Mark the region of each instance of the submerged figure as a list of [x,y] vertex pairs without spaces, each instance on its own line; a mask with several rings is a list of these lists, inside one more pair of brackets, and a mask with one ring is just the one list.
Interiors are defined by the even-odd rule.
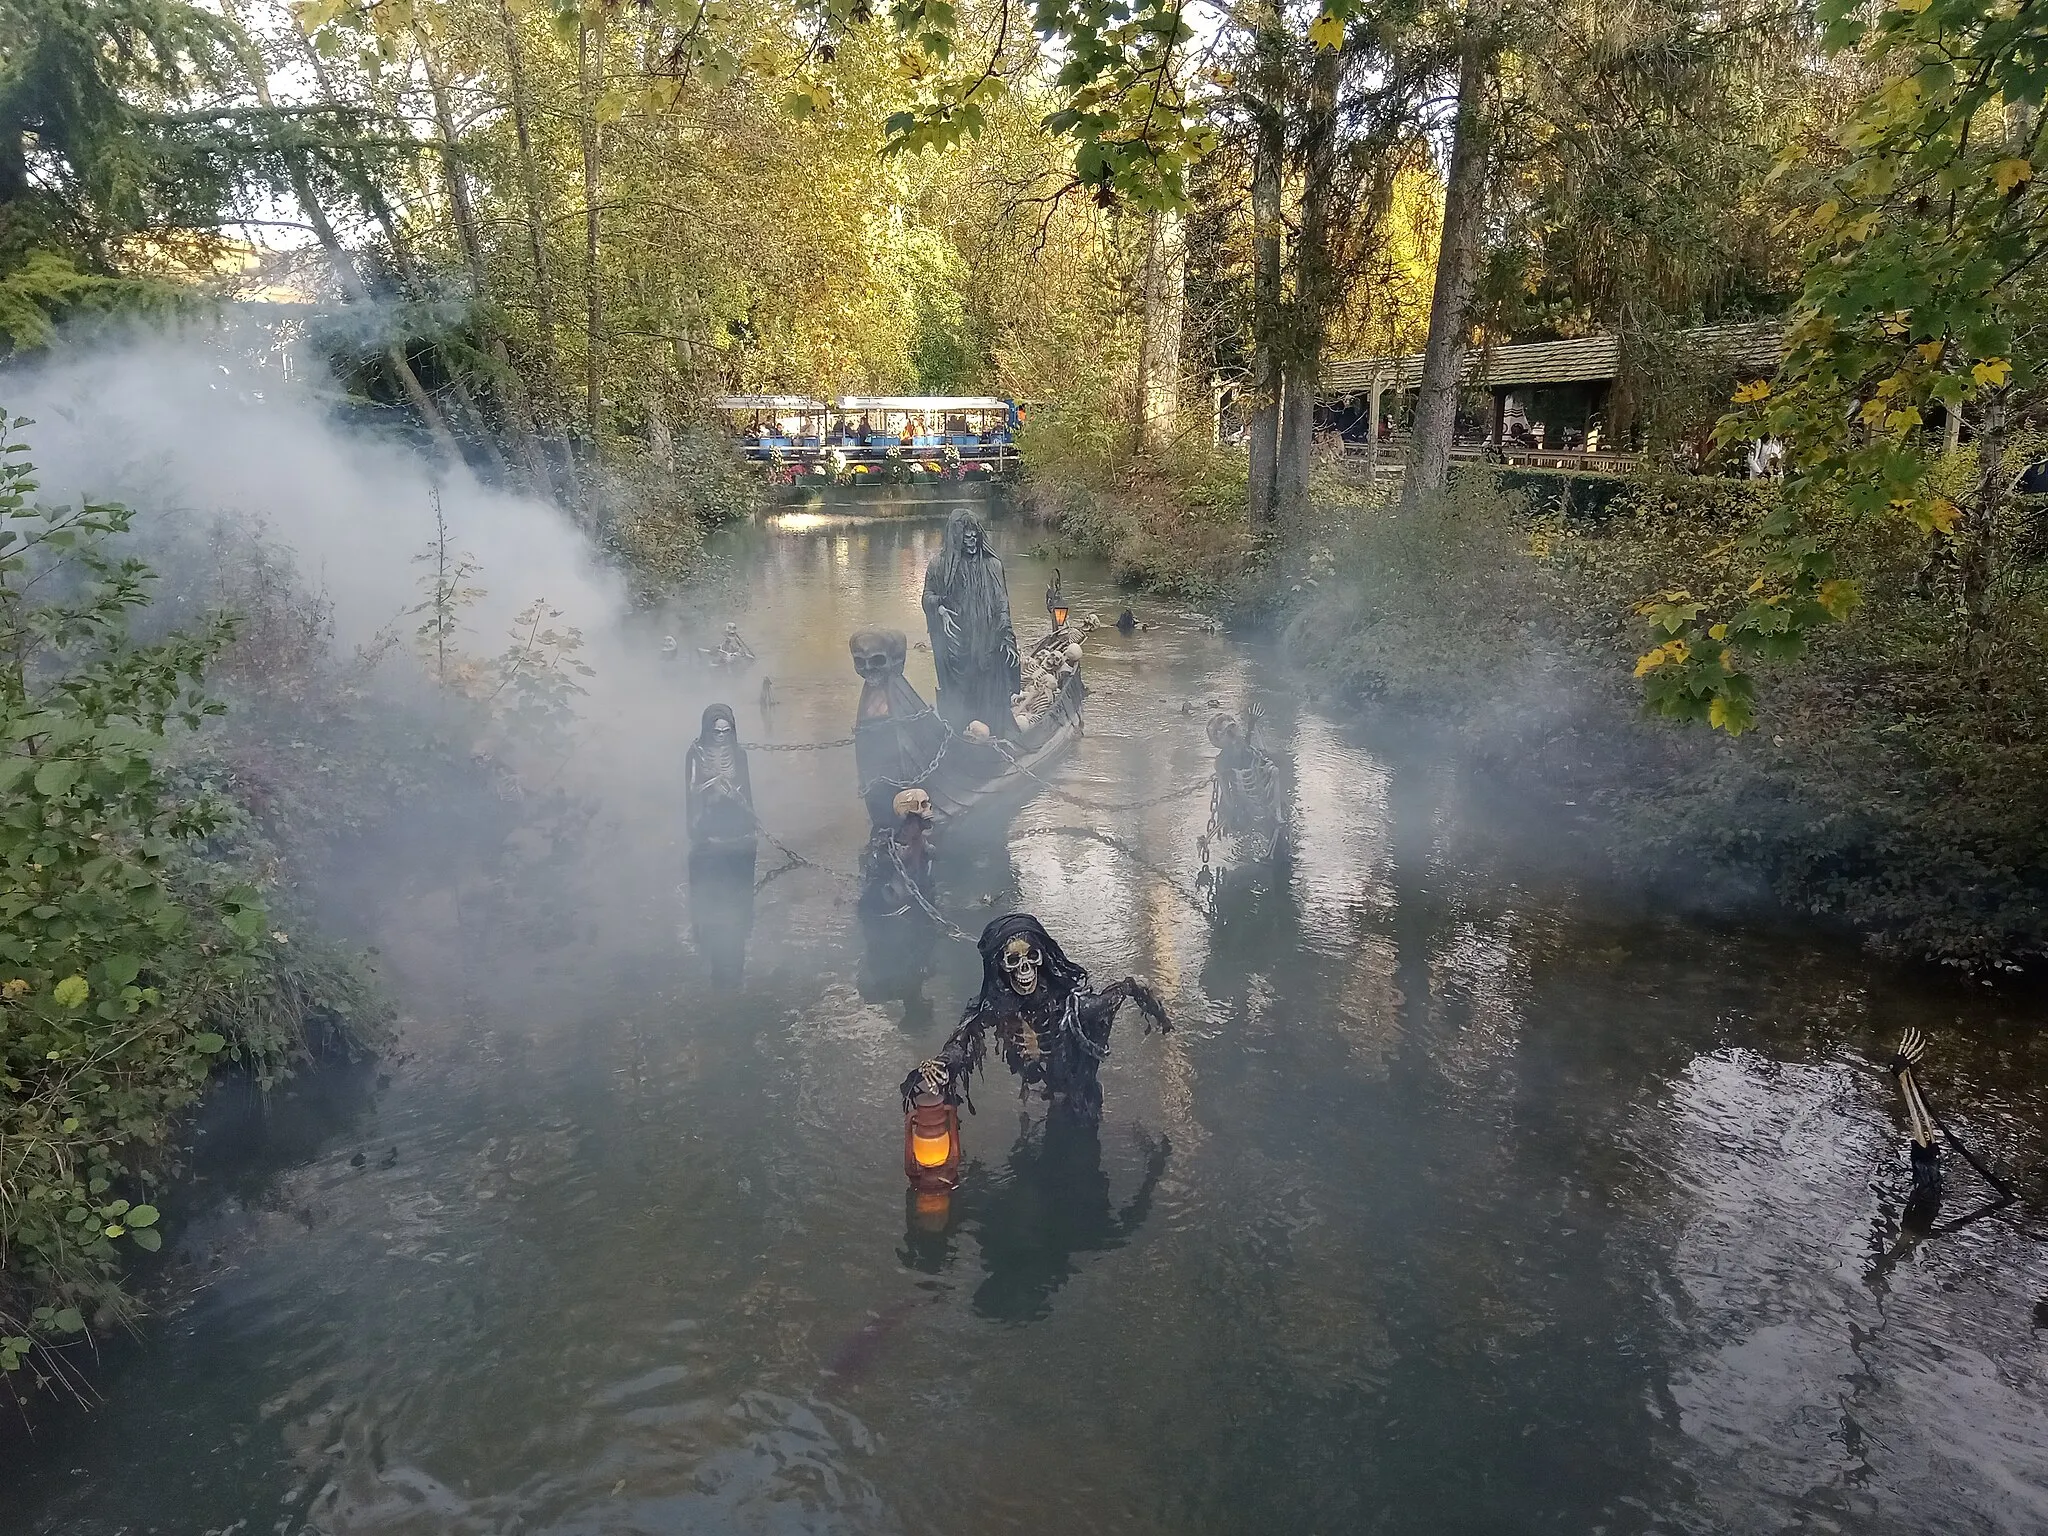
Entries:
[[1280,851],[1283,828],[1282,785],[1278,764],[1256,739],[1264,716],[1255,704],[1242,728],[1236,719],[1222,714],[1209,721],[1208,736],[1218,750],[1214,771],[1208,832],[1211,838],[1244,838],[1254,858],[1265,858]]
[[754,841],[755,821],[746,753],[738,741],[734,712],[723,703],[708,706],[703,712],[699,735],[686,754],[686,801],[689,833],[693,846],[751,847]]
[[754,654],[739,633],[736,623],[728,621],[720,642],[710,658],[714,664],[729,667],[750,663],[756,659]]
[[947,726],[904,676],[907,640],[900,630],[861,630],[850,637],[849,646],[854,665],[863,682],[855,726],[855,756],[861,794],[869,810],[871,828],[892,827],[897,817],[893,804],[898,791],[923,786],[947,744]]
[[742,981],[755,909],[755,852],[751,840],[742,845],[707,844],[694,847],[688,862],[690,923],[694,945],[714,980],[730,984]]
[[864,941],[857,977],[858,992],[865,1001],[901,1000],[905,1028],[915,1031],[930,1023],[930,1006],[922,994],[940,927],[929,918],[936,898],[931,838],[932,810],[930,798],[922,789],[906,789],[895,796],[896,825],[876,828],[864,852],[858,908]]
[[949,516],[941,551],[927,566],[922,600],[938,679],[939,711],[958,729],[976,720],[986,723],[992,732],[1008,736],[1011,730],[1010,704],[1020,685],[1020,664],[1002,563],[989,546],[983,525],[972,511],[960,507]]
[[907,1267],[927,1273],[944,1273],[957,1262],[958,1235],[971,1235],[985,1276],[969,1300],[976,1316],[1004,1322],[1027,1323],[1048,1317],[1056,1294],[1083,1269],[1090,1256],[1110,1253],[1128,1244],[1149,1216],[1173,1149],[1168,1138],[1133,1129],[1143,1159],[1135,1189],[1122,1202],[1115,1200],[1097,1125],[1061,1116],[1022,1129],[1000,1173],[973,1164],[954,1198],[931,1202],[910,1191],[904,1244],[898,1253]]
[[863,911],[885,916],[901,916],[930,904],[933,895],[931,830],[933,814],[930,797],[921,787],[898,791],[893,800],[896,824],[874,830],[863,858],[863,878],[860,902]]
[[989,1034],[1026,1095],[1035,1089],[1056,1109],[1092,1121],[1100,1112],[1099,1062],[1108,1054],[1113,1020],[1125,1001],[1136,1003],[1145,1017],[1148,1035],[1156,1024],[1163,1034],[1173,1027],[1157,996],[1143,981],[1128,977],[1098,991],[1090,987],[1086,970],[1068,958],[1034,915],[1017,913],[991,921],[977,942],[983,969],[981,988],[938,1054],[909,1073],[901,1088],[906,1113],[920,1100],[956,1105],[967,1100],[971,1076],[983,1064]]
[[1914,1077],[1914,1069],[1924,1057],[1926,1040],[1917,1029],[1908,1029],[1889,1067],[1899,1088],[1909,1121],[1909,1153],[1912,1187],[1907,1205],[1908,1221],[1917,1218],[1929,1223],[1940,1207],[1942,1177],[1933,1119]]

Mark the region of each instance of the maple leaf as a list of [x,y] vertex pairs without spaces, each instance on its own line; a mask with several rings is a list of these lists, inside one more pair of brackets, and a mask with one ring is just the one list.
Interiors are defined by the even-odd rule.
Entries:
[[1753,712],[1748,702],[1738,697],[1722,695],[1713,698],[1709,711],[1709,721],[1712,726],[1725,731],[1732,736],[1738,736],[1754,726]]
[[1335,51],[1341,48],[1344,38],[1344,24],[1328,10],[1323,10],[1308,28],[1308,39],[1318,50]]
[[1752,403],[1767,398],[1771,392],[1771,386],[1768,380],[1755,380],[1738,386],[1732,396],[1733,403],[1740,404]]
[[2012,369],[2009,360],[1998,358],[1977,362],[1972,369],[1972,375],[1977,385],[1989,387],[2001,387],[2007,380]]
[[1991,176],[1996,189],[2002,193],[2010,192],[2014,187],[2033,178],[2033,168],[2027,159],[2015,157],[1997,161],[1991,168]]

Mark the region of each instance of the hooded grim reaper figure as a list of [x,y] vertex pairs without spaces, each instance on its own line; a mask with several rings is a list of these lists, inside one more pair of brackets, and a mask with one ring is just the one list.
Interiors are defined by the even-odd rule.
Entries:
[[949,517],[941,550],[927,566],[922,599],[938,681],[939,712],[958,730],[979,719],[997,736],[1012,734],[1011,700],[1020,686],[1020,662],[1009,606],[1003,565],[990,548],[983,525],[972,511],[959,507]]
[[693,846],[752,846],[756,829],[745,749],[738,742],[734,712],[722,703],[708,706],[702,714],[699,734],[686,753],[686,802],[689,834]]
[[1100,1112],[1099,1062],[1107,1055],[1115,1016],[1126,1001],[1135,1002],[1146,1018],[1146,1031],[1170,1032],[1172,1023],[1155,994],[1141,981],[1129,977],[1098,991],[1090,987],[1086,970],[1069,959],[1036,917],[1020,912],[991,921],[977,942],[983,970],[981,988],[937,1056],[918,1065],[901,1084],[906,1113],[915,1099],[936,1097],[953,1106],[968,1100],[969,1080],[984,1061],[989,1033],[1027,1095],[1035,1086],[1054,1106],[1091,1120]]

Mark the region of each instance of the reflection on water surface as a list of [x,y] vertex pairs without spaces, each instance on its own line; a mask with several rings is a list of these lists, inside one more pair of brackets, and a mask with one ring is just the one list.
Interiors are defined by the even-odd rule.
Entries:
[[[536,890],[517,934],[476,930],[424,878],[391,905],[382,943],[412,1025],[386,1088],[268,1181],[234,1181],[179,1245],[194,1278],[174,1313],[110,1370],[108,1402],[90,1422],[55,1426],[10,1469],[0,1531],[435,1532],[2019,1531],[2048,1529],[2048,1383],[2030,1313],[2048,1270],[2024,1213],[1914,1244],[1897,1227],[1905,1178],[1887,1085],[1852,1066],[1916,1021],[1937,1035],[1936,1097],[1999,1158],[2029,1168],[2046,1105],[2034,1021],[1948,989],[1910,987],[1837,950],[1644,918],[1497,859],[1461,820],[1452,783],[1303,708],[1266,658],[1141,602],[1151,631],[1091,639],[1089,734],[1056,782],[1009,820],[960,830],[942,850],[940,904],[965,929],[1012,905],[1036,911],[1098,978],[1149,975],[1184,1022],[1167,1040],[1119,1027],[1100,1129],[1048,1126],[992,1073],[966,1126],[969,1169],[949,1210],[921,1213],[904,1195],[895,1082],[949,1028],[977,975],[971,950],[863,925],[846,882],[865,832],[847,751],[754,753],[755,795],[774,837],[750,879],[687,872],[680,842],[682,749],[715,682],[652,664],[662,622],[596,638],[591,740],[574,769],[600,810],[561,887]],[[730,685],[746,738],[801,743],[846,735],[856,693],[845,636],[882,621],[922,635],[916,595],[938,522],[787,520],[734,542],[760,671]],[[1293,763],[1297,855],[1288,870],[1225,867],[1198,885],[1202,794],[1100,813],[1203,777],[1207,699],[1263,703]],[[1033,628],[1047,571],[1004,539],[1015,611]],[[1121,607],[1099,571],[1063,563],[1077,613]]]

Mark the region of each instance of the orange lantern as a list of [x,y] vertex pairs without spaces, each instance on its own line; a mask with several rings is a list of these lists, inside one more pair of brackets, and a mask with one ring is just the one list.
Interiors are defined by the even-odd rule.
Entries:
[[906,1115],[904,1151],[905,1174],[918,1191],[940,1195],[957,1187],[962,1154],[957,1108],[936,1095],[917,1095]]

